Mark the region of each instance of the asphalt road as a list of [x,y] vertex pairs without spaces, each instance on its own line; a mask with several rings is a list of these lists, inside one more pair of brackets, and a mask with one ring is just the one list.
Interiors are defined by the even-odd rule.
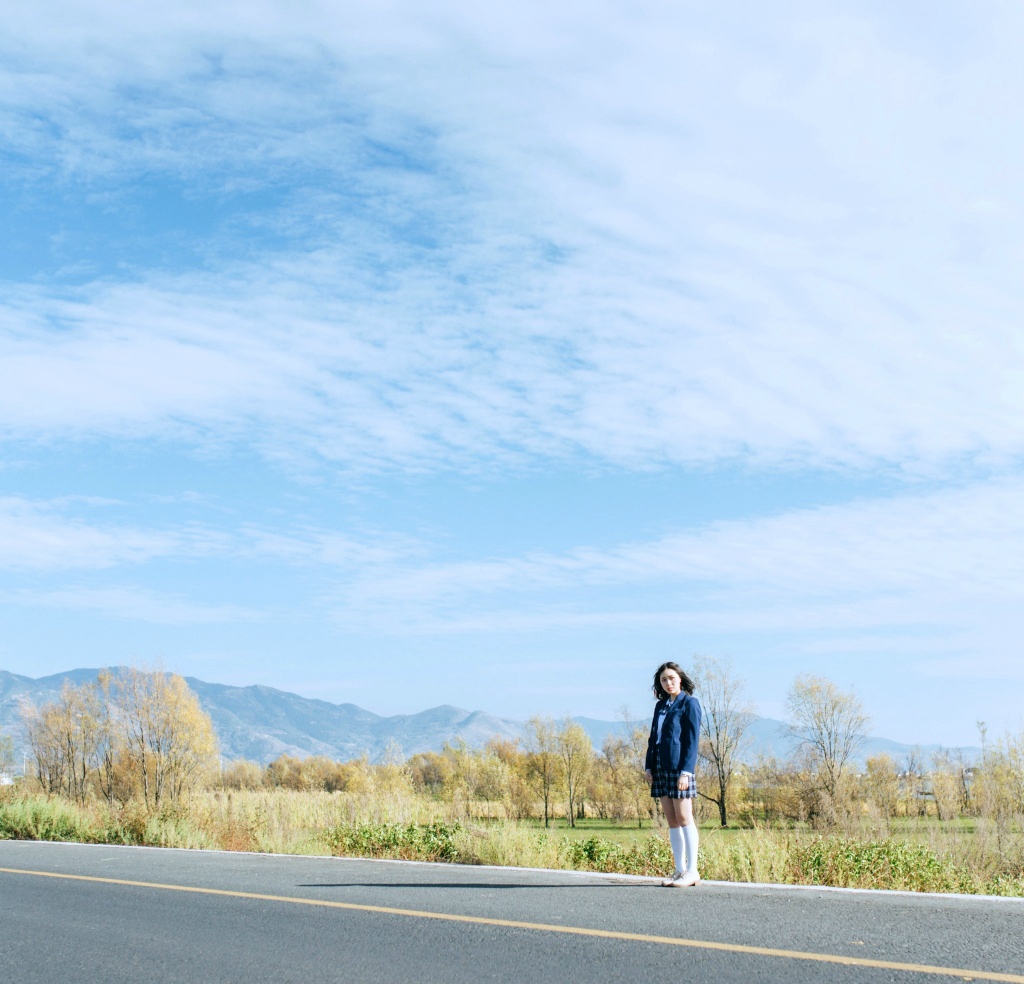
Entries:
[[450,984],[500,980],[521,984],[684,979],[745,984],[762,981],[936,981],[968,978],[1024,982],[1024,901],[731,885],[706,882],[694,890],[662,889],[652,880],[478,867],[6,841],[0,843],[0,980],[7,984],[102,984],[162,982],[303,982]]

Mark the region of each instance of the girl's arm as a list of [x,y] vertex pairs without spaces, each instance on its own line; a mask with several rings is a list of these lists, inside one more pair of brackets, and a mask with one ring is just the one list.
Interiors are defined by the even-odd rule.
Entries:
[[645,771],[649,780],[655,763],[656,734],[659,703],[655,708],[652,720],[645,759]]
[[699,701],[691,696],[687,701],[681,715],[680,728],[681,769],[691,773],[695,771],[697,754],[699,749],[700,731],[702,711]]

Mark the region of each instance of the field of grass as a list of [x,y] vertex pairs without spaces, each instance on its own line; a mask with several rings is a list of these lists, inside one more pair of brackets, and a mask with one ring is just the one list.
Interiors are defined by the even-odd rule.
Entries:
[[[644,828],[587,818],[570,827],[561,820],[545,830],[542,821],[480,820],[454,815],[450,805],[411,795],[356,795],[273,790],[267,791],[206,792],[196,796],[187,808],[148,813],[136,804],[114,809],[97,800],[81,806],[55,797],[6,795],[0,802],[0,837],[319,855],[379,857],[662,875],[671,869],[671,857],[665,831],[646,822]],[[1024,896],[1024,868],[1021,864],[1021,834],[991,828],[981,822],[941,824],[932,821],[898,824],[881,836],[871,829],[824,835],[808,830],[701,828],[701,875],[709,879]]]

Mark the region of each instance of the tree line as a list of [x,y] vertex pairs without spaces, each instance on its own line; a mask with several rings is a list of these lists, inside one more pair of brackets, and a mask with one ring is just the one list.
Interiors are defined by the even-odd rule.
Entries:
[[[621,727],[595,749],[586,731],[571,718],[531,717],[521,740],[494,739],[481,749],[456,742],[406,758],[392,745],[378,764],[362,758],[341,763],[319,755],[301,759],[285,755],[264,766],[246,760],[220,765],[212,722],[181,676],[132,669],[116,676],[104,672],[95,684],[66,685],[56,701],[26,711],[25,724],[33,766],[32,782],[44,791],[82,801],[93,795],[114,804],[136,800],[153,809],[176,804],[197,788],[302,790],[359,795],[372,792],[418,794],[449,803],[460,813],[575,823],[582,817],[595,816],[642,826],[657,816],[643,774],[648,728],[622,711]],[[703,807],[724,826],[804,822],[828,828],[856,816],[880,819],[930,815],[942,820],[969,814],[1014,817],[1024,812],[1024,736],[983,743],[982,760],[970,763],[955,753],[941,752],[927,760],[914,750],[900,762],[885,754],[860,760],[868,719],[857,695],[820,676],[798,676],[789,689],[786,707],[793,754],[783,760],[750,754],[750,725],[755,719],[741,680],[727,661],[698,656],[691,664],[703,713],[697,784]]]

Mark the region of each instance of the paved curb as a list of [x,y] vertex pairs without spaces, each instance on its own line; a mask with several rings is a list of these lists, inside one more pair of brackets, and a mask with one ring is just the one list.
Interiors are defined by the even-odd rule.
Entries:
[[[607,881],[660,885],[661,877],[608,872],[601,872],[494,865],[474,865],[445,862],[339,856],[230,851],[215,849],[175,848],[146,845],[91,844],[75,842],[11,839],[0,841],[1,844],[51,845],[103,850],[125,850],[188,853],[203,855],[224,855],[235,857],[301,859],[338,862],[420,866],[479,871],[518,872],[596,879]],[[854,894],[869,896],[902,897],[911,899],[960,900],[971,902],[991,902],[1024,905],[1024,898],[1003,896],[951,893],[931,893],[900,890],[870,889],[812,885],[720,881],[701,879],[701,886],[718,888],[767,891]]]

